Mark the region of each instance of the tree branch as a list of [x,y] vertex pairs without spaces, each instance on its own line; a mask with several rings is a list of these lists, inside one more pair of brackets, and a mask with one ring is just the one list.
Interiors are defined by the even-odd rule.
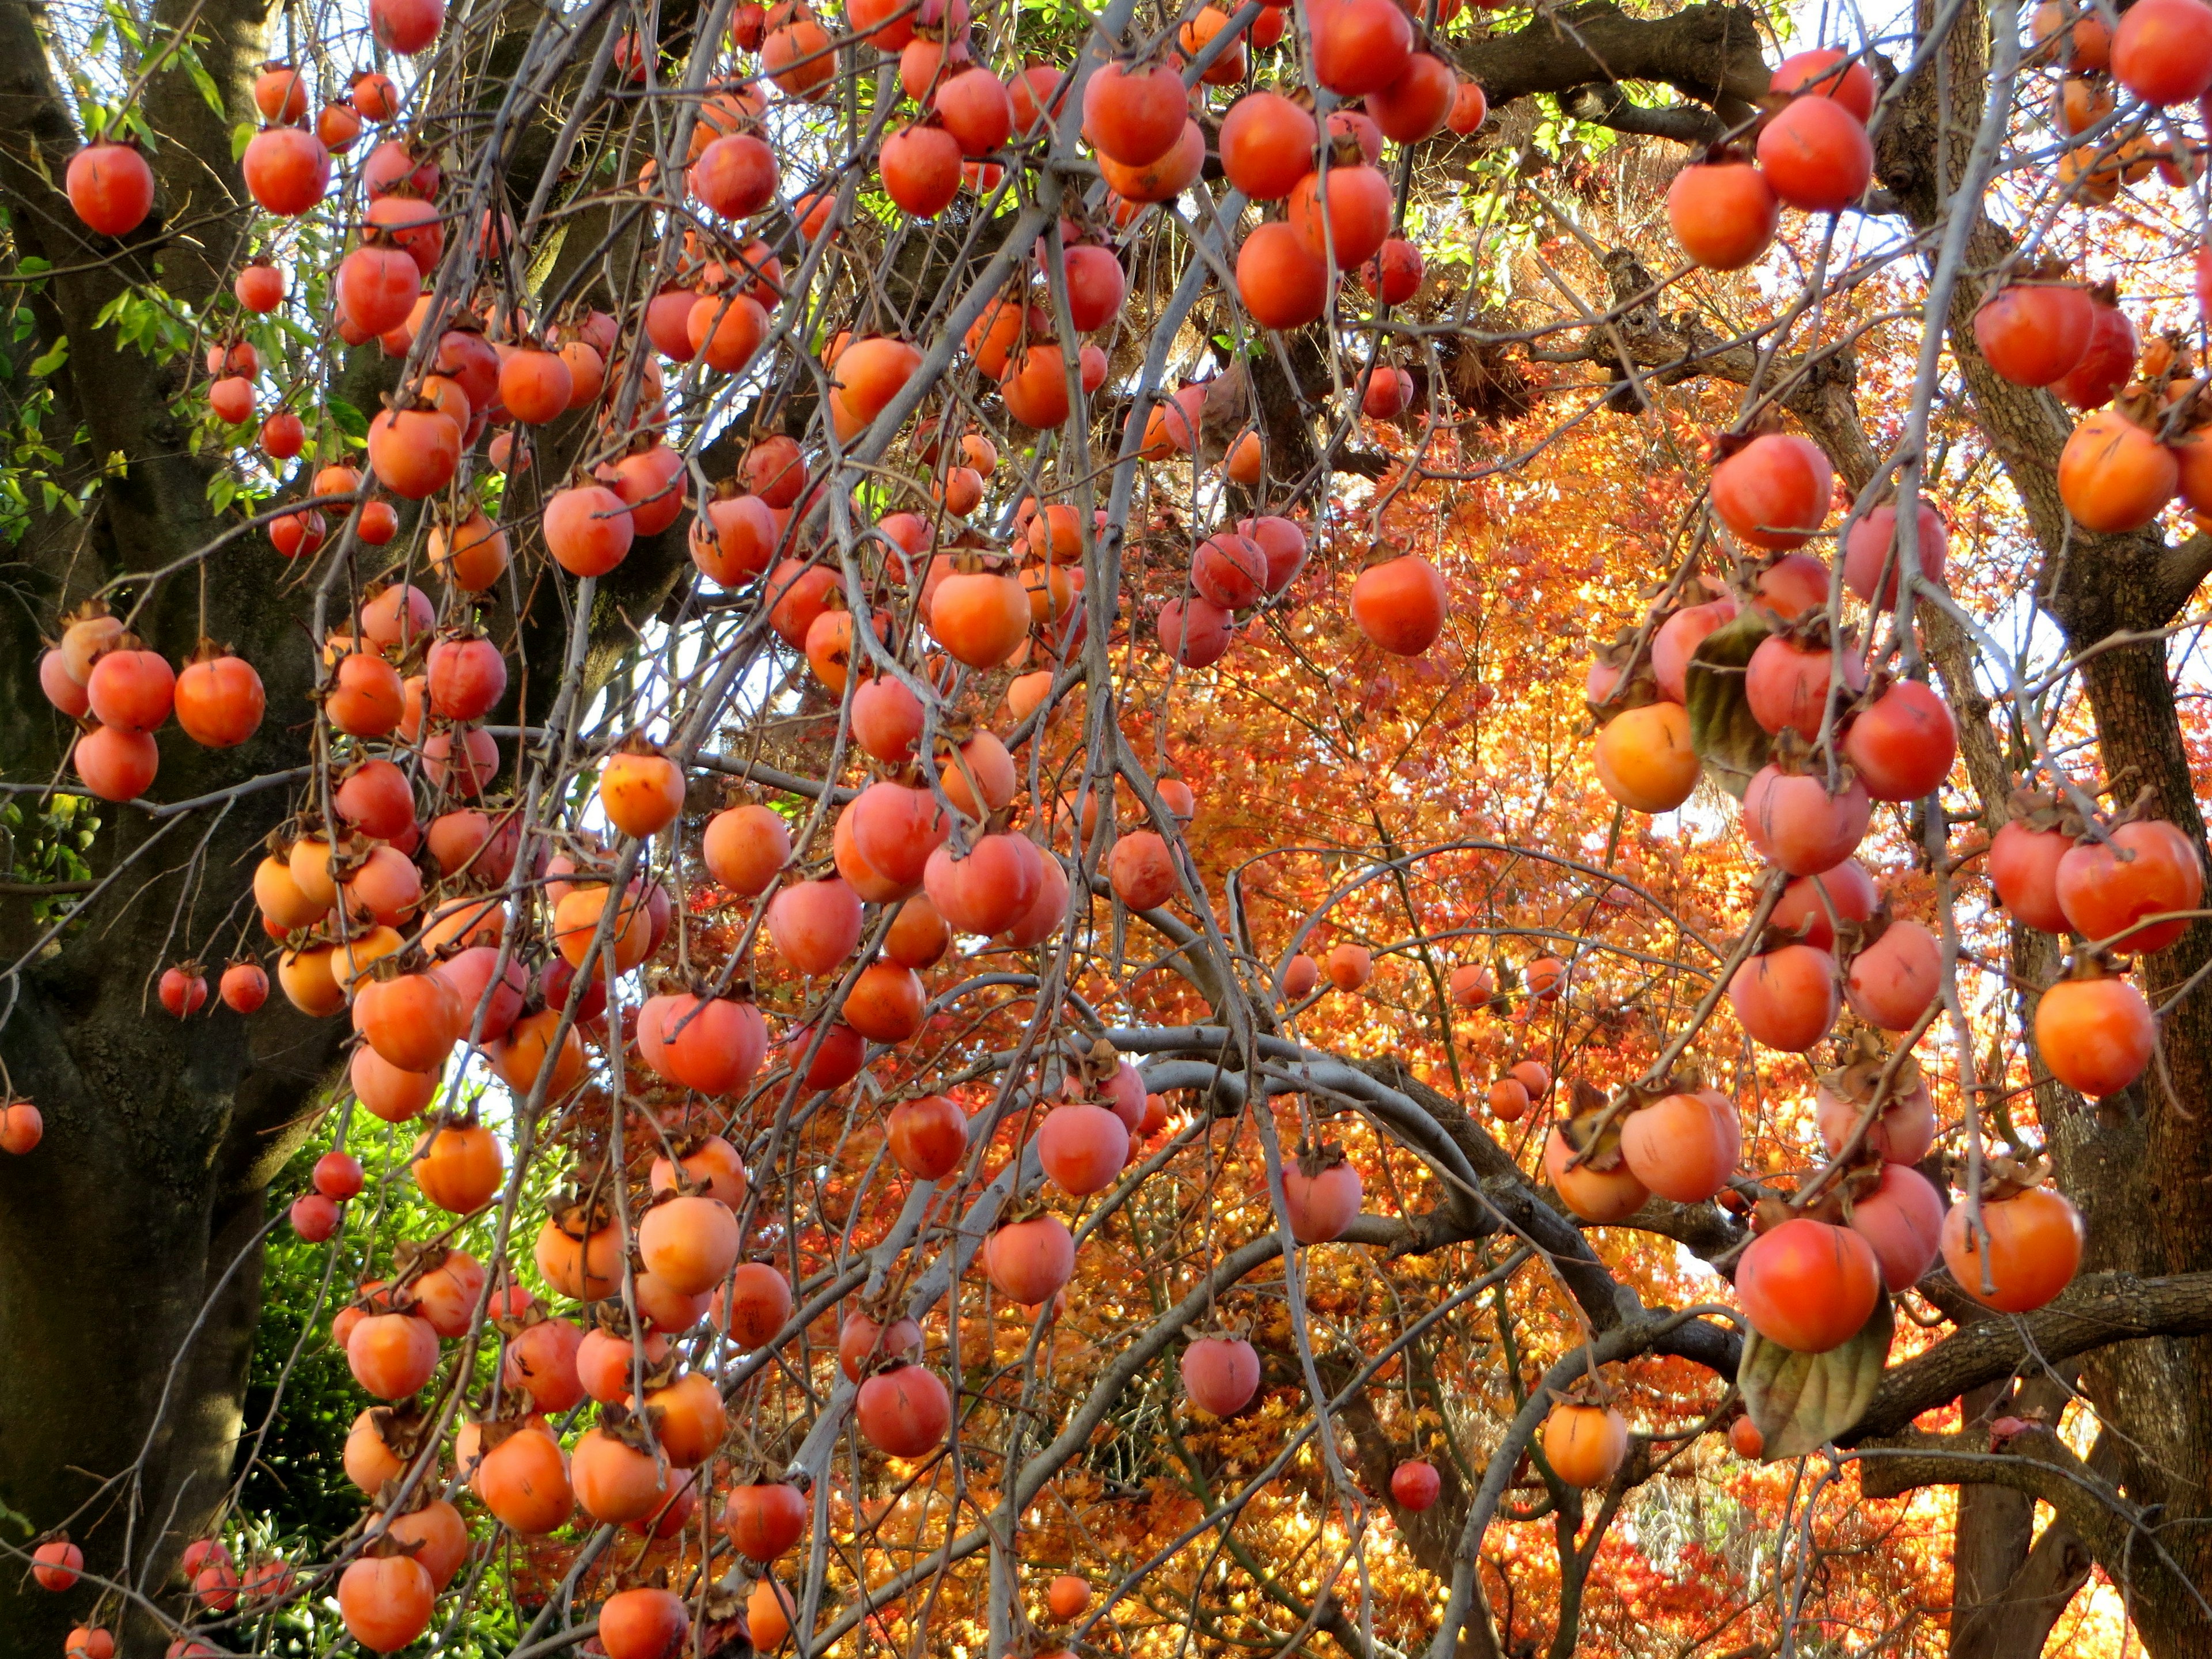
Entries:
[[1732,125],[1747,115],[1770,82],[1758,16],[1750,8],[1717,3],[1694,4],[1659,20],[1632,17],[1604,0],[1540,13],[1519,32],[1466,42],[1455,53],[1462,70],[1481,85],[1494,106],[1536,93],[1564,94],[1592,84],[1638,81],[1666,83],[1690,98],[1717,108],[1722,119]]
[[1570,89],[1559,97],[1562,109],[1574,118],[1627,134],[1662,137],[1692,148],[1716,143],[1728,129],[1707,107],[1692,103],[1662,107],[1646,107],[1632,103],[1618,86],[1595,83]]
[[1977,1484],[2005,1487],[2050,1504],[2106,1559],[2118,1560],[2128,1528],[2140,1524],[2131,1504],[2052,1433],[2043,1431],[2016,1437],[2002,1453],[1992,1452],[1986,1437],[1973,1433],[1939,1434],[1908,1430],[1881,1444],[1863,1449],[1859,1458],[1862,1493],[1869,1498],[1888,1498],[1923,1486]]
[[2121,1342],[2159,1336],[2195,1336],[2212,1334],[2212,1271],[2154,1279],[2112,1273],[2081,1278],[2058,1301],[2033,1314],[1982,1320],[1887,1372],[1866,1414],[1838,1443],[1852,1446],[1900,1434],[1919,1413],[1953,1401],[1972,1388],[2009,1376],[2024,1365],[2059,1360]]

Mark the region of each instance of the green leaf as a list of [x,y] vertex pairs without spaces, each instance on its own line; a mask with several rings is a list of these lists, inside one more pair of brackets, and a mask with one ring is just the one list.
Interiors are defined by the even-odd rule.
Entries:
[[231,137],[232,160],[235,162],[241,160],[246,150],[256,135],[256,130],[251,123],[241,123],[234,127]]
[[1686,667],[1686,690],[1692,746],[1711,775],[1740,801],[1752,777],[1767,763],[1771,739],[1751,715],[1745,694],[1744,667],[1770,630],[1761,613],[1749,609],[1701,641]]
[[344,436],[357,441],[366,441],[369,424],[368,418],[358,408],[342,399],[331,397],[324,405],[333,426]]
[[216,83],[195,52],[187,46],[181,46],[177,54],[178,59],[212,112],[219,118],[227,113],[221,92]]
[[1751,1419],[1765,1438],[1763,1457],[1769,1461],[1802,1455],[1815,1450],[1854,1425],[1870,1405],[1883,1370],[1894,1332],[1894,1316],[1888,1296],[1882,1295],[1861,1332],[1840,1346],[1822,1354],[1805,1354],[1785,1349],[1749,1331],[1746,1334],[1737,1381]]
[[33,378],[51,374],[67,362],[69,345],[67,336],[58,337],[50,349],[33,360],[27,367],[27,371]]

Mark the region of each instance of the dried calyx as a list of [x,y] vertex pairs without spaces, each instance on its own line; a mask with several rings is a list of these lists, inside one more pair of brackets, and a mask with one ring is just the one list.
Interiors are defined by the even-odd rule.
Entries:
[[[1626,625],[1618,631],[1613,639],[1595,650],[1595,660],[1616,676],[1613,686],[1602,699],[1585,700],[1585,708],[1601,726],[1625,711],[1661,701],[1649,649],[1639,650],[1638,642],[1644,629]],[[1663,621],[1672,611],[1659,614],[1656,621]]]
[[[1923,1074],[1917,1060],[1909,1053],[1894,1060],[1894,1071],[1891,1071],[1893,1057],[1872,1030],[1863,1028],[1855,1033],[1838,1066],[1817,1078],[1820,1085],[1838,1098],[1865,1107],[1875,1103],[1878,1097],[1893,1102],[1911,1094],[1922,1085]],[[1881,1087],[1885,1073],[1890,1074],[1887,1089]]]
[[1302,1140],[1297,1151],[1296,1164],[1301,1174],[1310,1181],[1329,1170],[1346,1164],[1348,1160],[1341,1146],[1333,1142],[1324,1142],[1317,1145]]
[[[1985,1204],[2000,1202],[2047,1185],[2051,1176],[2051,1164],[2042,1153],[2025,1161],[1994,1152],[1984,1157],[1979,1200]],[[1961,1154],[1947,1158],[1950,1180],[1964,1192],[1967,1189],[1966,1160]]]
[[573,1188],[565,1188],[553,1194],[547,1201],[548,1216],[556,1228],[570,1239],[580,1243],[614,1224],[616,1217],[611,1200],[604,1195],[586,1195]]

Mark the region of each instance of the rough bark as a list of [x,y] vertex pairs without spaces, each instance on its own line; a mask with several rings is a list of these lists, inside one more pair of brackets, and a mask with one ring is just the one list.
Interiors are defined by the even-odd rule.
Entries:
[[[2191,1273],[2212,1261],[2212,1149],[2178,1103],[2203,1100],[2212,1080],[2212,1008],[2200,994],[2185,1001],[2164,1024],[2163,1060],[2179,1102],[2150,1079],[2097,1111],[2045,1109],[2045,1131],[2060,1184],[2084,1210],[2090,1267],[2152,1277]],[[2161,628],[2187,599],[2203,570],[2202,537],[2169,549],[2154,530],[2124,537],[2087,537],[2069,522],[2056,494],[2056,460],[2071,424],[2051,398],[2002,381],[1978,355],[1970,325],[1982,283],[1962,283],[1948,317],[1951,342],[1984,431],[2025,504],[2044,554],[2036,591],[2075,651],[2094,646],[2114,632]],[[2160,1535],[2186,1579],[2212,1583],[2212,1345],[2201,1337],[2158,1337],[2099,1346],[2083,1364],[2083,1387],[2112,1433],[2120,1486],[2136,1505],[2161,1508],[2171,1522]],[[2105,649],[2082,672],[2106,781],[2121,802],[2148,788],[2159,811],[2202,845],[2203,835],[2161,640]],[[1962,108],[1940,108],[1934,76],[1905,100],[1879,151],[1879,176],[1923,231],[1956,206],[1936,158],[1963,168],[1972,119]],[[2106,1571],[2130,1585],[2144,1643],[2154,1656],[2203,1651],[2212,1635],[2190,1597],[2123,1528],[2116,1549],[2092,1543]],[[1963,9],[1944,47],[1948,85],[1979,87],[1986,75],[1988,22],[1979,5]],[[2145,963],[2142,985],[2155,1003],[2212,957],[2212,929],[2199,922],[2177,945]],[[1969,240],[1969,276],[1985,277],[2013,251],[2005,232],[1984,217]]]
[[[2092,1562],[2087,1547],[2064,1518],[2055,1518],[2037,1538],[2033,1501],[2026,1493],[1984,1484],[1960,1486],[1954,1529],[1950,1659],[2008,1659],[2008,1656],[2039,1653],[2060,1613],[2088,1577]],[[1964,1400],[1964,1419],[1969,1430],[1986,1431],[2000,1414],[2033,1408],[2056,1413],[2064,1403],[2063,1390],[2044,1378],[2015,1392],[2007,1385],[1990,1385],[1971,1391]]]
[[1700,103],[1714,106],[1723,120],[1742,120],[1768,86],[1759,15],[1748,8],[1716,3],[1690,5],[1660,21],[1633,17],[1606,0],[1546,10],[1512,34],[1492,35],[1459,46],[1455,55],[1463,72],[1483,86],[1493,106],[1533,94],[1562,94],[1584,88],[1632,81],[1664,83]]
[[[47,1113],[46,1157],[0,1162],[0,1504],[46,1522],[135,1468],[138,1480],[74,1527],[97,1573],[117,1564],[130,1523],[153,1587],[222,1486],[258,1297],[264,1184],[331,1054],[337,1032],[273,1009],[249,1024],[222,1013],[181,1026],[143,1012],[149,977],[175,951],[148,917],[168,917],[189,892],[228,892],[285,793],[247,796],[224,815],[195,868],[180,871],[207,815],[167,832],[152,887],[104,902],[29,973],[0,1041],[18,1086]],[[1957,1442],[1909,1435],[1911,1415],[2041,1358],[2089,1350],[2084,1383],[2126,1446],[2111,1454],[2130,1502],[2184,1522],[2204,1516],[2212,1349],[2188,1334],[2212,1328],[2212,1153],[2167,1102],[2145,1097],[2103,1119],[2079,1112],[2051,1123],[2063,1180],[2089,1212],[2097,1277],[2034,1319],[1977,1325],[1894,1372],[1863,1431],[1917,1458],[1869,1462],[1893,1485],[1969,1480],[1961,1510],[1962,1653],[2033,1651],[2013,1607],[2056,1614],[2081,1574],[2085,1548],[2130,1579],[2153,1654],[2191,1652],[2193,1612],[2108,1506],[2080,1501],[2057,1458],[2021,1457],[1998,1481]],[[220,530],[173,404],[184,377],[99,338],[90,319],[129,279],[204,293],[227,264],[238,192],[227,141],[263,39],[257,0],[163,0],[161,15],[197,11],[226,110],[219,118],[179,74],[156,77],[148,106],[166,133],[158,216],[122,251],[86,237],[52,190],[76,142],[24,6],[0,6],[0,173],[21,247],[81,272],[52,280],[36,301],[44,331],[72,339],[57,392],[91,440],[70,461],[82,475],[112,452],[127,459],[88,527],[42,521],[20,581],[44,616],[106,577],[178,557]],[[1595,4],[1565,8],[1462,49],[1460,60],[1499,104],[1534,92],[1571,96],[1578,111],[1691,137],[1706,123],[1646,118],[1594,88],[1656,81],[1739,119],[1767,82],[1754,13],[1702,4],[1652,21]],[[2192,592],[2212,544],[2068,538],[2050,475],[2066,425],[2046,398],[1996,382],[1971,350],[1971,283],[1950,318],[1973,397],[2046,544],[2045,600],[2075,645],[2166,621]],[[215,631],[255,649],[272,696],[263,738],[225,756],[164,741],[163,798],[212,791],[285,764],[307,679],[287,596],[213,565],[208,599]],[[2084,675],[2111,771],[2153,787],[2174,820],[2202,836],[2161,647],[2109,651]],[[1570,1221],[1538,1200],[1501,1150],[1456,1108],[1386,1060],[1361,1068],[1418,1102],[1474,1165],[1498,1214],[1545,1248],[1598,1329],[1634,1310]],[[1883,180],[1923,227],[1945,209],[1929,158],[1965,154],[1960,115],[1923,92],[1894,114]],[[0,737],[14,777],[58,763],[68,734],[35,691],[35,634],[21,605],[8,611],[15,672],[0,678]],[[1787,404],[1862,481],[1873,466],[1841,356],[1800,379]],[[672,538],[603,592],[595,624],[617,635],[665,599],[681,548]],[[2199,998],[2168,1026],[2167,1056],[2184,1101],[2212,1097],[2212,1016]],[[58,1651],[68,1614],[0,1574],[0,1626],[28,1652]],[[187,585],[171,583],[144,629],[174,656],[198,624]],[[99,867],[129,854],[163,823],[129,807],[107,812]],[[1447,1498],[1413,1539],[1446,1571],[1463,1495],[1447,1469]],[[2167,1524],[2159,1535],[2199,1583],[2212,1582],[2212,1527]],[[1717,1249],[1733,1235],[1715,1212],[1640,1217],[1655,1231]],[[1690,329],[1656,319],[1633,360],[1651,368],[1703,351]],[[2153,986],[2172,987],[2212,951],[2212,930],[2202,927],[2150,966]],[[1732,1374],[1733,1342],[1697,1322],[1670,1349]],[[1956,29],[1951,86],[1979,85],[1978,10]],[[2063,1517],[2031,1546],[2021,1520],[2030,1497],[2053,1494]],[[27,902],[0,900],[0,945],[30,938]],[[1692,371],[1748,379],[1748,352],[1717,354]],[[2002,234],[1984,224],[1972,244],[1978,269],[2003,257]],[[1362,1463],[1386,1455],[1352,1413]]]
[[[95,1574],[113,1575],[129,1560],[133,1582],[156,1592],[227,1484],[258,1297],[264,1194],[337,1036],[278,1006],[249,1023],[223,1011],[180,1024],[149,1009],[152,981],[166,961],[237,937],[225,913],[261,837],[288,805],[275,788],[179,818],[156,818],[139,806],[104,807],[92,862],[101,875],[145,848],[143,860],[19,975],[1,1044],[13,1082],[46,1115],[46,1141],[33,1155],[0,1163],[0,1503],[43,1528],[67,1518]],[[53,379],[61,407],[88,434],[64,459],[65,479],[88,477],[112,453],[125,458],[85,522],[48,514],[12,554],[20,604],[6,608],[9,672],[0,682],[0,737],[15,780],[58,771],[72,734],[37,690],[38,617],[51,617],[108,580],[179,558],[221,531],[177,409],[185,365],[156,365],[92,325],[99,309],[131,282],[159,281],[198,299],[226,260],[236,222],[227,129],[180,72],[154,77],[146,108],[174,131],[154,158],[161,187],[156,216],[121,250],[82,231],[53,188],[77,142],[27,7],[0,8],[0,181],[14,219],[16,252],[46,258],[58,270],[33,301],[46,342],[66,332],[70,356]],[[191,799],[291,764],[310,669],[282,595],[238,557],[212,564],[204,601],[208,631],[244,649],[262,669],[270,705],[261,734],[237,750],[205,752],[173,734],[162,741],[161,799]],[[259,6],[216,3],[200,9],[204,61],[243,108],[245,80],[263,54]],[[0,1572],[0,1628],[21,1652],[58,1651],[78,1607]],[[201,624],[199,593],[191,580],[167,584],[137,627],[173,659],[188,653]],[[42,932],[25,896],[0,902],[0,951],[17,961]],[[152,1626],[139,1617],[122,1626],[154,1651]]]

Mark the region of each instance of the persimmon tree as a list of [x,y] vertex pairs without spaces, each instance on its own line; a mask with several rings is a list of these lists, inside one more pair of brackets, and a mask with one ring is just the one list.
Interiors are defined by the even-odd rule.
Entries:
[[[971,0],[549,4],[64,4],[0,9],[10,655],[0,1018],[0,1626],[23,1653],[476,1652],[1540,1652],[2039,1651],[2094,1577],[2158,1659],[2212,1644],[2212,1152],[2196,592],[2212,564],[2202,358],[2211,7],[1919,6],[1886,35],[1771,51],[1784,16],[1740,7],[974,6]],[[341,1358],[358,1415],[314,1469],[326,1376]]]

